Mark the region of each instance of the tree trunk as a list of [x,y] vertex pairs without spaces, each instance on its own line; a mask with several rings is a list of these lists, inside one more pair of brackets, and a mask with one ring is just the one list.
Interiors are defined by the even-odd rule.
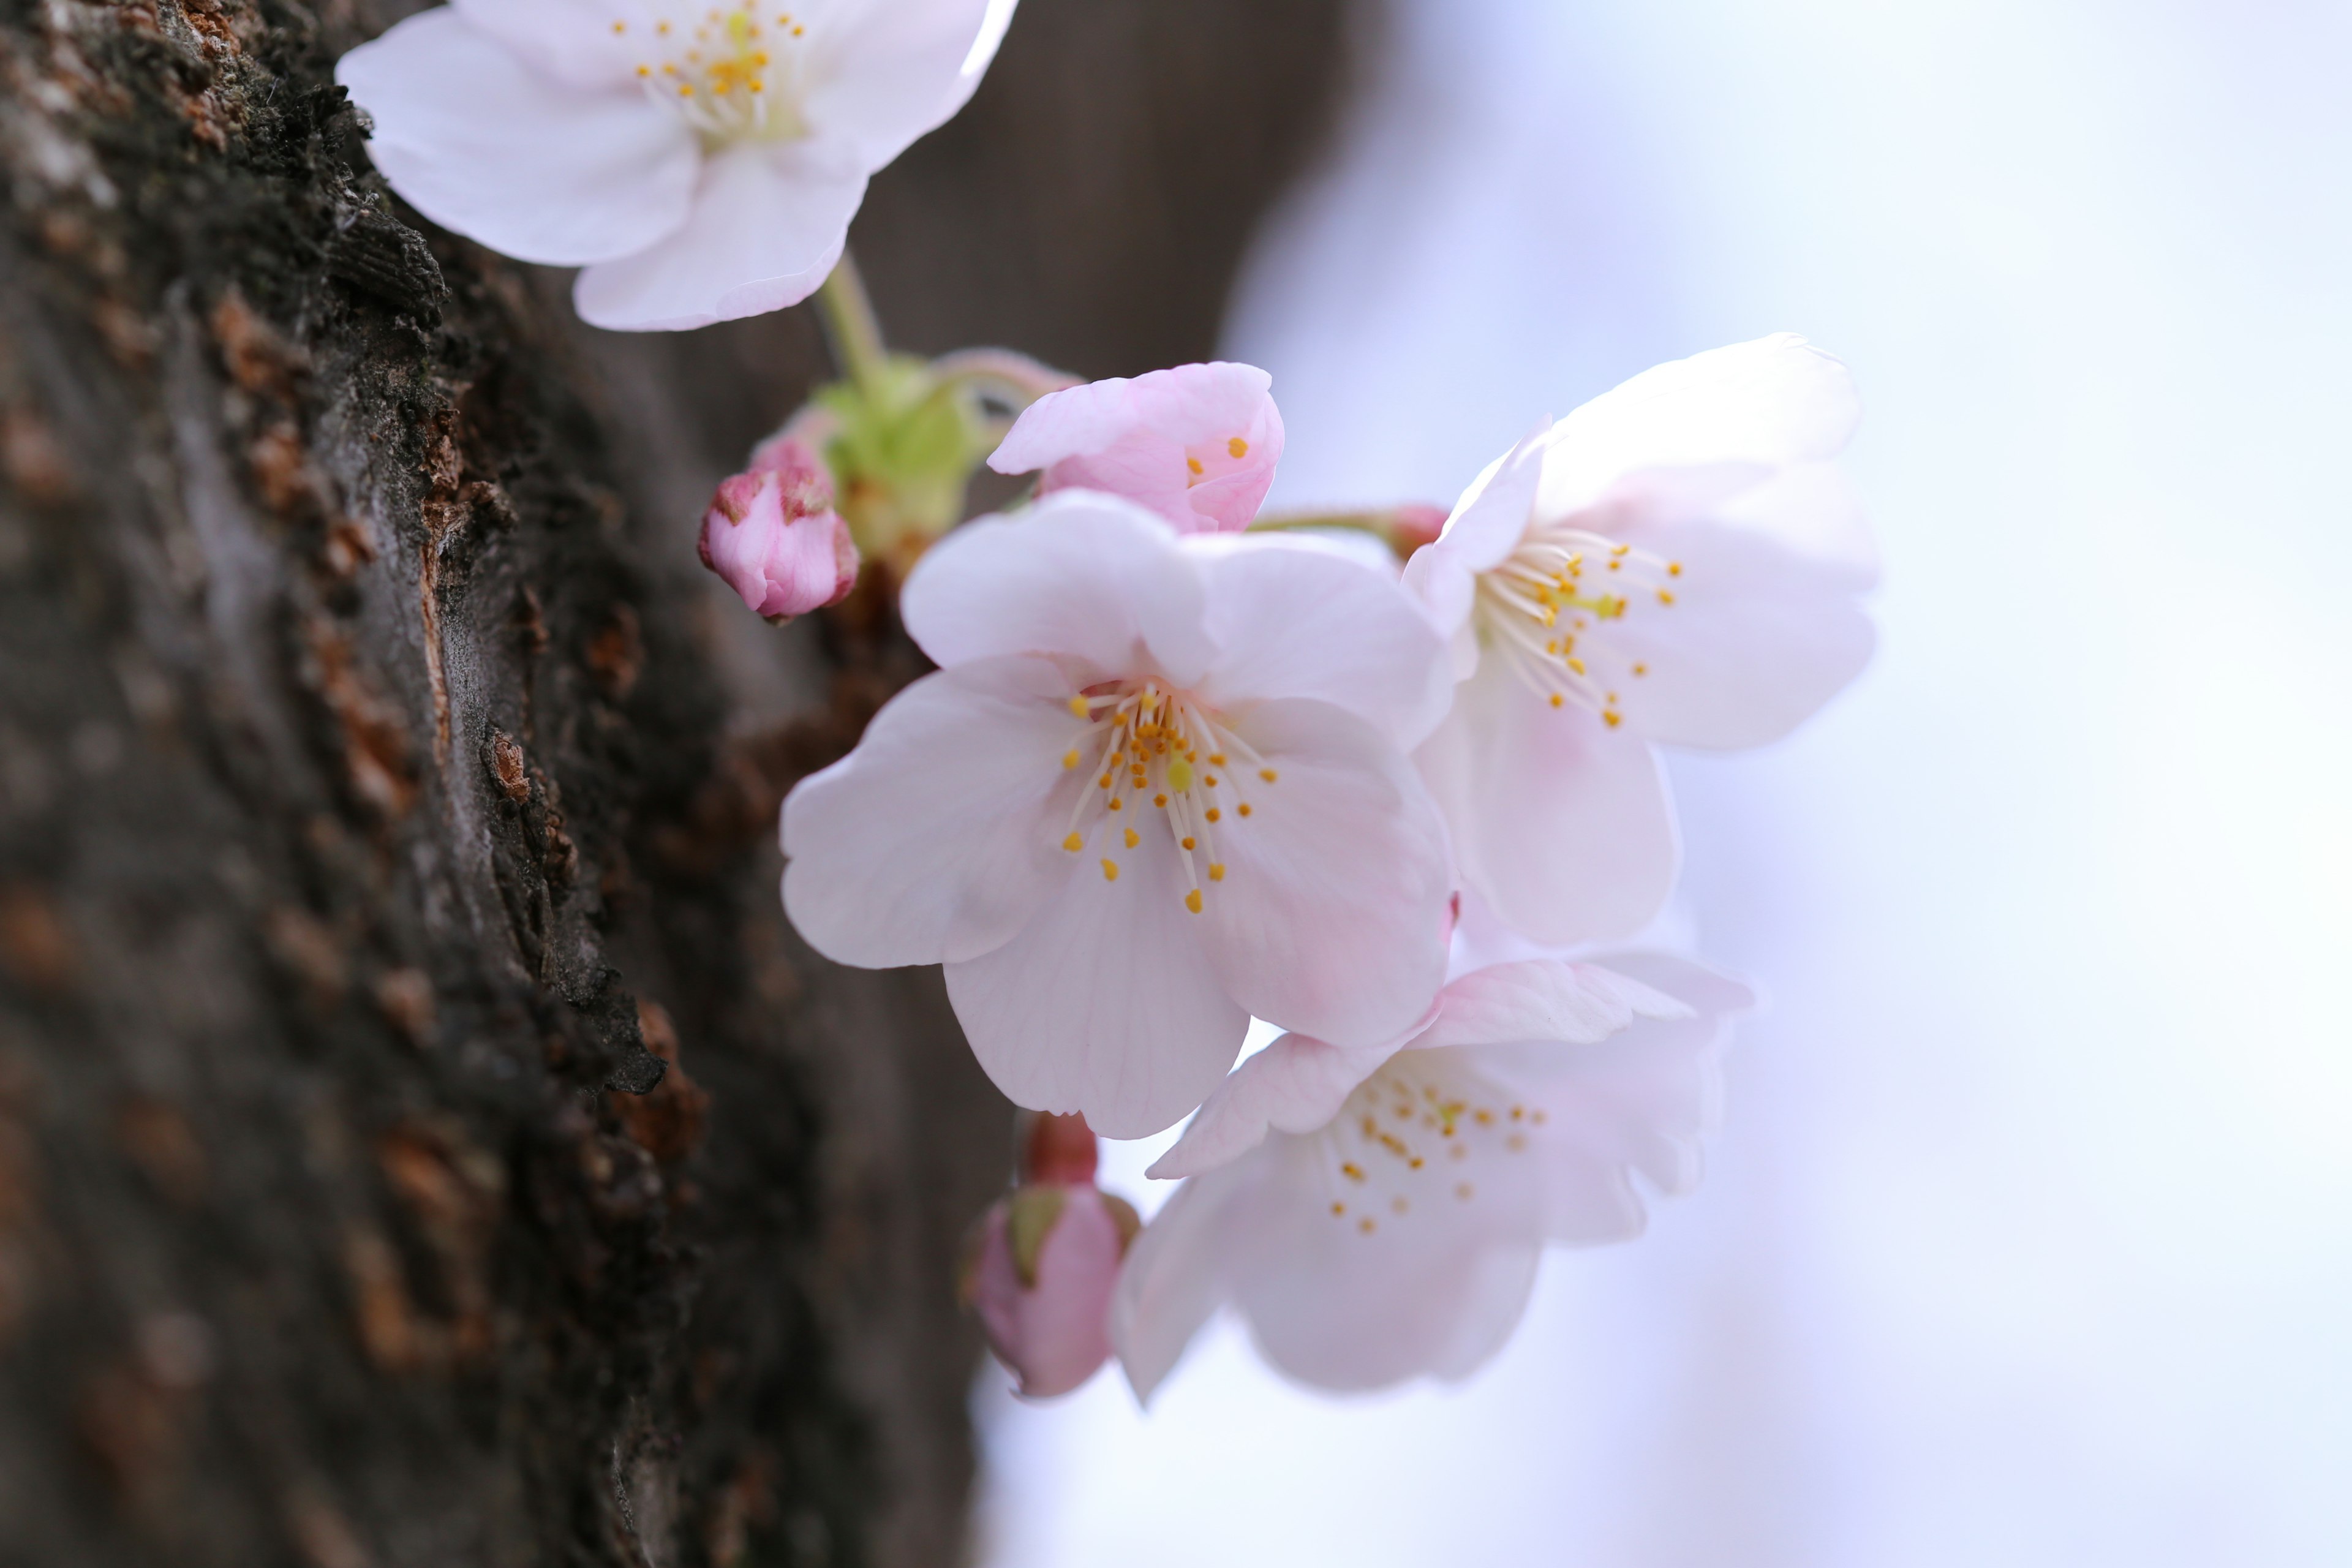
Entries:
[[[877,594],[776,633],[698,572],[692,535],[711,488],[825,371],[806,310],[676,337],[597,334],[571,318],[564,280],[444,235],[387,198],[330,76],[334,57],[394,16],[337,0],[5,0],[0,13],[0,1563],[58,1564],[948,1564],[961,1556],[972,1457],[964,1408],[977,1343],[951,1300],[958,1235],[1005,1178],[1008,1116],[964,1049],[934,972],[845,972],[813,956],[781,918],[773,812],[792,780],[841,753],[876,706],[923,667]],[[1205,356],[1245,235],[1324,119],[1341,72],[1342,0],[1026,0],[982,95],[877,181],[854,242],[899,347],[1003,342],[1095,375]]]

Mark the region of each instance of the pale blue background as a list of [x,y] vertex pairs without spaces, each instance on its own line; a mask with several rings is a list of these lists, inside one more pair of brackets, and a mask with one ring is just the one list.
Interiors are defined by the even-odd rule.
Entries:
[[1336,156],[1263,240],[1228,348],[1271,369],[1290,433],[1276,504],[1444,500],[1522,431],[1657,360],[1794,329],[1851,361],[1870,411],[1853,461],[1885,542],[1882,655],[1858,687],[1793,740],[1763,754],[1674,761],[1690,850],[1684,910],[1704,952],[1771,994],[1732,1061],[1729,1121],[1699,1194],[1664,1206],[1640,1244],[1553,1258],[1519,1339],[1467,1387],[1333,1404],[1280,1384],[1230,1327],[1202,1342],[1147,1419],[1112,1374],[1055,1407],[1015,1408],[990,1378],[986,1560],[1005,1568],[1477,1563],[1717,1568],[2312,1566],[2352,1563],[2352,5],[2318,4],[1417,1],[1406,12]]

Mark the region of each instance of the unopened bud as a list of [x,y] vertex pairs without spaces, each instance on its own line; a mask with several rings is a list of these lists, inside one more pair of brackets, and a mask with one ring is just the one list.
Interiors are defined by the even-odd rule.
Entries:
[[804,442],[782,437],[763,444],[753,456],[751,468],[721,482],[704,520],[698,545],[701,562],[728,583],[751,609],[775,623],[841,601],[856,584],[859,554],[841,517],[835,511],[832,482],[823,463]]

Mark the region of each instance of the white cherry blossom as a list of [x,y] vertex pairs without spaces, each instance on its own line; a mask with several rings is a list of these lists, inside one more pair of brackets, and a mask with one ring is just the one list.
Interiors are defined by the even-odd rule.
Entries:
[[1449,821],[1464,881],[1529,937],[1554,945],[1623,937],[1656,912],[1673,883],[1679,855],[1669,797],[1651,742],[1716,748],[1756,746],[1783,736],[1854,677],[1868,659],[1874,636],[1857,597],[1874,582],[1875,558],[1858,500],[1832,462],[1855,426],[1859,405],[1843,363],[1786,334],[1715,351],[1650,370],[1529,437],[1489,468],[1462,498],[1438,541],[1413,554],[1403,579],[1451,638],[1460,689],[1446,722],[1416,756]]
[[1295,1035],[1279,1039],[1233,1073],[1152,1173],[1189,1177],[1130,1247],[1112,1304],[1111,1338],[1138,1396],[1148,1400],[1218,1306],[1236,1308],[1267,1361],[1298,1381],[1335,1391],[1375,1389],[1413,1377],[1465,1378],[1501,1348],[1523,1313],[1544,1247],[1625,1240],[1643,1229],[1646,1213],[1633,1174],[1665,1194],[1688,1191],[1698,1180],[1700,1142],[1717,1119],[1717,1058],[1729,1017],[1752,1003],[1745,988],[1692,963],[1655,955],[1622,953],[1596,963],[1535,960],[1475,970],[1447,985],[1425,1029],[1399,1052],[1348,1051]]
[[1451,876],[1442,823],[1405,754],[1433,725],[1451,688],[1440,640],[1394,581],[1343,554],[1300,540],[1179,533],[1131,501],[1068,489],[1019,514],[965,525],[927,552],[905,586],[901,612],[911,637],[940,667],[883,708],[851,756],[797,785],[782,810],[786,911],[811,945],[836,961],[872,967],[942,962],[951,999],[979,1060],[1010,1099],[1034,1110],[1081,1113],[1105,1135],[1131,1138],[1161,1130],[1200,1104],[1233,1062],[1253,1015],[1356,1047],[1397,1038],[1416,1024],[1443,982]]
[[336,79],[374,121],[370,155],[401,196],[435,222],[522,261],[581,267],[574,303],[590,323],[624,330],[682,329],[780,309],[812,294],[835,266],[870,175],[964,104],[992,57],[1015,0],[733,0],[714,6],[677,0],[462,0],[411,16],[339,60]]

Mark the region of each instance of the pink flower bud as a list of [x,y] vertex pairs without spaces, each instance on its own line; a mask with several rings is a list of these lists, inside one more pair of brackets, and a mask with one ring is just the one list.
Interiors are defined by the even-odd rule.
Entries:
[[1401,557],[1409,558],[1417,550],[1434,542],[1442,532],[1449,514],[1444,507],[1423,503],[1404,503],[1391,510],[1389,532],[1391,543]]
[[1023,1112],[1017,1129],[1019,1177],[1023,1184],[1091,1184],[1097,1166],[1098,1142],[1083,1115]]
[[1021,415],[989,465],[1007,475],[1042,469],[1039,494],[1077,487],[1117,494],[1147,507],[1187,532],[1239,531],[1255,518],[1269,487],[1285,442],[1266,372],[1245,364],[1214,363],[1178,366],[1130,379],[1102,380],[1041,397]]
[[822,462],[805,443],[788,437],[770,440],[755,451],[750,469],[722,481],[704,519],[698,547],[703,564],[724,579],[754,612],[775,623],[841,601],[856,584],[860,557],[845,524],[834,510],[832,483]]
[[1141,1226],[1131,1205],[1088,1184],[1042,1184],[1024,1186],[986,1211],[962,1289],[968,1306],[976,1311],[993,1352],[1019,1379],[1018,1392],[1026,1398],[1047,1398],[1072,1391],[1087,1381],[1110,1354],[1108,1314],[1126,1248]]

